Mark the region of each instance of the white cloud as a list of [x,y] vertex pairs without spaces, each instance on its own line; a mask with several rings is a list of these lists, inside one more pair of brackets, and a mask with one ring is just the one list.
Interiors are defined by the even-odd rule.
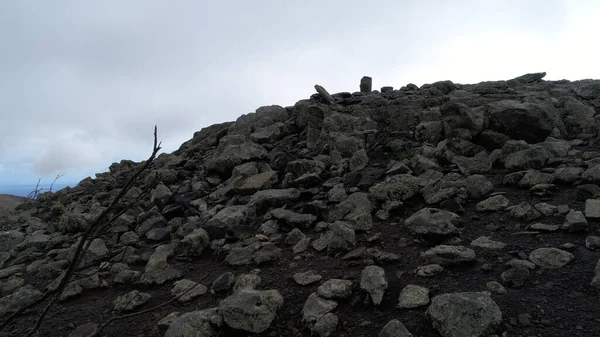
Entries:
[[360,78],[365,75],[373,77],[375,89],[388,84],[397,88],[411,82],[419,85],[447,79],[460,83],[507,79],[529,72],[546,71],[549,79],[600,78],[600,70],[597,66],[598,44],[591,43],[600,29],[599,2],[570,2],[554,0],[460,1],[425,0],[416,2],[382,1],[366,9],[360,0],[348,0],[343,4],[311,0],[301,2],[266,0],[257,1],[180,1],[175,4],[154,0],[120,2],[109,0],[92,4],[81,2],[44,3],[34,7],[23,7],[17,2],[0,2],[0,40],[6,41],[0,59],[0,93],[0,114],[11,114],[0,125],[0,155],[5,171],[33,175],[67,172],[69,177],[101,171],[112,162],[123,159],[144,160],[151,148],[153,126],[157,125],[165,153],[173,151],[202,127],[236,118],[263,105],[290,105],[314,93],[313,84],[321,84],[331,92],[357,91]]
[[0,173],[3,172],[4,172],[4,165],[0,164]]

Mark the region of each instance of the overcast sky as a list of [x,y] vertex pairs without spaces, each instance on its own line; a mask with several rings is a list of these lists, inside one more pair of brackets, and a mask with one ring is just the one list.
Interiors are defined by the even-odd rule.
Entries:
[[144,160],[151,152],[153,126],[157,124],[165,153],[174,151],[196,131],[211,124],[232,120],[261,106],[275,104],[287,106],[312,95],[314,83],[322,85],[332,93],[358,90],[360,78],[365,75],[373,77],[374,89],[389,85],[397,88],[411,82],[420,85],[446,79],[459,83],[474,83],[490,80],[505,80],[530,72],[546,71],[548,80],[600,78],[598,33],[600,29],[600,1],[491,1],[358,1],[296,0],[178,1],[139,0],[119,1],[0,1],[0,185],[35,184],[38,178],[50,182],[55,174],[65,172],[62,183],[76,183],[85,177],[104,170],[113,162],[123,159]]

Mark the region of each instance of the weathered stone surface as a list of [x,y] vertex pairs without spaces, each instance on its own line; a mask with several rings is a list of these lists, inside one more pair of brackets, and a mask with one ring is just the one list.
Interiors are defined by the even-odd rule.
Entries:
[[530,253],[529,260],[537,265],[537,266],[548,269],[558,269],[563,267],[569,263],[575,258],[573,254],[563,250],[555,248],[538,248]]
[[208,309],[184,313],[173,319],[164,336],[167,337],[186,337],[190,336],[207,337],[215,337],[218,333],[223,323],[223,319],[219,313],[217,307]]
[[119,296],[114,302],[113,311],[117,313],[124,311],[130,311],[139,307],[146,303],[152,296],[151,294],[147,293],[139,292],[138,290],[134,290],[122,296]]
[[468,292],[464,293],[452,293],[435,296],[426,312],[436,330],[445,337],[458,337],[471,336],[475,337],[486,336],[492,333],[495,328],[502,323],[502,313],[497,305],[491,298],[489,293],[485,292]]
[[414,337],[399,320],[393,319],[386,324],[379,333],[378,337]]
[[258,291],[254,290],[252,291],[244,291],[238,292],[224,299],[219,305],[219,314],[223,317],[223,321],[230,327],[236,329],[252,333],[260,333],[268,329],[275,318],[277,312],[283,304],[283,298],[277,290]]
[[387,290],[388,284],[387,280],[385,276],[385,270],[378,266],[368,266],[363,269],[361,276],[360,284],[360,288],[364,290],[369,294],[374,305],[380,305],[382,300],[385,292]]
[[405,220],[405,225],[413,233],[423,240],[431,244],[438,244],[447,239],[458,235],[460,230],[454,225],[458,225],[461,221],[461,218],[457,214],[436,208],[423,208],[415,213]]
[[428,305],[430,300],[429,299],[429,289],[416,285],[410,284],[404,287],[399,296],[398,308],[404,308],[408,309],[415,308]]
[[353,284],[351,280],[333,279],[329,279],[317,288],[317,293],[320,297],[328,299],[345,299],[349,297],[352,293],[352,288]]
[[328,313],[334,310],[339,304],[335,301],[331,300],[322,298],[317,295],[317,293],[311,293],[307,299],[302,310],[303,318],[303,322],[310,324],[314,324]]
[[472,249],[461,246],[439,245],[428,250],[423,254],[428,263],[434,264],[445,265],[451,265],[470,262],[474,261],[476,257],[475,253]]

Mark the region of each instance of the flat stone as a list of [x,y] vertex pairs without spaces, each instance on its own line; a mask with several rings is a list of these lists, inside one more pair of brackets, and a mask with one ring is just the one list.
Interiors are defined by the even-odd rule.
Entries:
[[494,250],[500,250],[505,248],[506,247],[506,243],[494,241],[489,238],[491,237],[486,236],[482,236],[478,238],[471,242],[471,246],[485,249]]
[[536,264],[537,266],[548,269],[558,269],[563,267],[569,263],[574,259],[574,255],[566,251],[555,248],[540,248],[531,252],[529,256],[529,260]]
[[585,203],[585,216],[588,218],[593,218],[595,219],[600,218],[600,200],[596,199],[587,199]]
[[430,300],[429,299],[429,289],[417,285],[409,284],[400,292],[399,299],[398,308],[404,308],[408,309],[415,308],[428,305]]
[[296,273],[293,275],[294,281],[298,284],[303,285],[307,285],[320,281],[322,278],[322,276],[318,274],[315,270],[311,270],[304,272]]

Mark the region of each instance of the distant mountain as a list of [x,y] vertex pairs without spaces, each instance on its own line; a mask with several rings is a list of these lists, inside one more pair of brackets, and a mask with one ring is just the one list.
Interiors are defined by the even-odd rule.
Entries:
[[[33,191],[34,191],[36,187],[35,183],[34,185],[29,184],[27,185],[0,185],[0,194],[6,194],[15,196],[26,197]],[[54,193],[55,192],[66,187],[77,185],[75,184],[54,184],[52,189]],[[44,185],[40,184],[37,188],[44,189],[40,192],[47,192],[50,187],[50,184]]]
[[23,197],[13,195],[5,194],[0,194],[0,214],[5,211],[15,210],[14,209],[15,207],[25,201],[25,198]]

